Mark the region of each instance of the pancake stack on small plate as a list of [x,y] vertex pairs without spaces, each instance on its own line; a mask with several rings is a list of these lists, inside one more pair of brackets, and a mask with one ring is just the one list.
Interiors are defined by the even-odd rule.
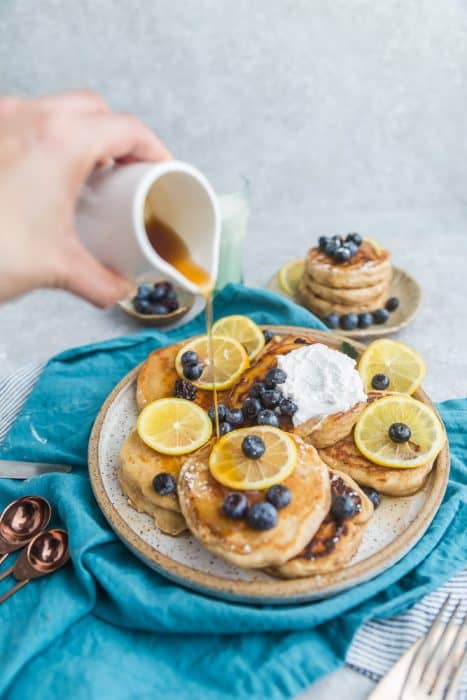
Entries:
[[371,312],[384,306],[388,298],[392,272],[390,253],[369,239],[364,239],[356,253],[347,261],[338,263],[318,247],[311,248],[306,258],[303,275],[299,284],[297,295],[300,302],[321,318],[331,313],[344,314]]

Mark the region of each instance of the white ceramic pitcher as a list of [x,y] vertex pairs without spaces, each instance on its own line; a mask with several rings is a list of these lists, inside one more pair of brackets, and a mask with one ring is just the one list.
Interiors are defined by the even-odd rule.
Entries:
[[94,172],[84,185],[77,205],[76,225],[79,236],[88,249],[100,262],[129,279],[137,280],[139,276],[153,268],[191,292],[196,294],[200,290],[154,250],[146,233],[144,215],[145,205],[148,198],[152,213],[160,220],[172,228],[185,242],[194,261],[210,273],[213,280],[217,278],[220,243],[220,215],[216,195],[206,178],[193,166],[179,161],[170,161],[161,163],[143,163],[110,166]]

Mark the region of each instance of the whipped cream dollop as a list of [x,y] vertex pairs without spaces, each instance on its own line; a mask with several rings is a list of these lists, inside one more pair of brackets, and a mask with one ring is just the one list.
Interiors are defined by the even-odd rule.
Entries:
[[360,375],[355,368],[356,364],[354,360],[343,353],[329,348],[323,344],[318,343],[311,345],[305,345],[293,351],[286,355],[278,356],[277,364],[287,375],[286,381],[278,387],[285,397],[292,399],[299,407],[292,419],[295,427],[312,418],[320,418],[333,414],[348,410],[357,403],[367,399]]

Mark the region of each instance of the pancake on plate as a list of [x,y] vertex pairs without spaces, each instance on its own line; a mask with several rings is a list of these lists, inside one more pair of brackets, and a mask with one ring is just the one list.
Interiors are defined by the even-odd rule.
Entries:
[[[277,525],[271,529],[262,531],[252,529],[246,520],[234,520],[224,515],[222,507],[224,499],[232,490],[223,486],[212,477],[209,468],[209,456],[212,444],[205,446],[189,457],[181,469],[178,485],[178,493],[182,512],[192,533],[211,552],[240,567],[259,568],[281,564],[300,552],[317,531],[330,506],[330,493],[328,469],[313,447],[294,436],[298,451],[298,462],[293,472],[282,482],[291,492],[292,498],[290,504],[279,511]],[[244,491],[250,506],[255,502],[264,500],[264,491]]]
[[173,493],[163,496],[158,494],[153,488],[153,479],[158,473],[165,472],[172,474],[177,480],[182,465],[187,456],[172,456],[160,454],[146,445],[134,430],[125,441],[121,449],[118,477],[123,492],[128,498],[132,507],[139,512],[143,512],[152,516],[160,530],[168,534],[176,535],[186,530],[186,524],[181,511],[177,495]]
[[339,302],[326,299],[312,291],[307,281],[302,279],[297,290],[297,299],[319,317],[323,317],[330,313],[335,313],[342,315],[349,313],[356,313],[371,312],[383,306],[387,299],[387,289],[374,295],[369,294],[368,298],[357,301],[349,301]]
[[[360,485],[373,488],[383,494],[390,496],[411,496],[422,488],[433,466],[433,461],[423,466],[405,469],[380,466],[369,461],[358,449],[354,441],[352,433],[330,446],[320,449],[320,456],[328,465],[330,469],[344,472],[354,479]],[[390,394],[390,392],[370,392],[368,396],[369,403]]]
[[306,258],[304,275],[305,279],[309,275],[317,282],[329,287],[342,288],[361,288],[386,282],[388,284],[391,278],[392,272],[390,257],[390,253],[366,239],[364,239],[355,255],[347,262],[336,264],[333,259],[316,247],[311,248]]
[[354,288],[338,288],[332,287],[319,283],[310,275],[308,275],[305,284],[305,288],[309,293],[329,302],[334,302],[346,306],[350,306],[367,302],[372,305],[372,309],[377,308],[375,301],[382,297],[384,298],[387,293],[387,280],[369,286]]
[[336,518],[331,509],[315,535],[299,554],[281,566],[267,569],[269,573],[284,578],[296,578],[328,573],[343,568],[357,552],[363,536],[364,530],[373,513],[374,509],[372,502],[349,476],[341,472],[330,471],[330,482],[332,498],[342,495],[350,496],[355,504],[355,516],[344,519]]
[[[138,372],[136,398],[138,407],[141,411],[149,403],[158,399],[174,396],[175,383],[179,378],[175,366],[175,362],[178,352],[187,343],[185,341],[159,349],[151,353]],[[206,410],[213,405],[213,391],[197,389],[195,402]],[[218,392],[218,401],[222,402],[226,392]]]
[[[334,444],[338,440],[348,435],[366,405],[366,401],[360,401],[346,411],[333,413],[322,418],[318,417],[310,418],[295,428],[290,418],[280,416],[280,427],[284,430],[295,433],[308,442],[319,448]],[[318,343],[304,334],[298,335],[291,334],[270,342],[252,365],[247,368],[228,397],[228,402],[232,407],[240,408],[255,383],[263,381],[268,371],[277,366],[277,356],[286,355],[305,345],[313,345]]]

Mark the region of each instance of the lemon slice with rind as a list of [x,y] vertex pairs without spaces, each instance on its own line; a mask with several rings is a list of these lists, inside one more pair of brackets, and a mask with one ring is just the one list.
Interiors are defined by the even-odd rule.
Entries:
[[[293,471],[297,463],[298,454],[296,445],[293,439],[286,433],[277,428],[266,426],[259,426],[254,428],[239,429],[228,433],[218,440],[212,450],[209,460],[209,466],[212,476],[219,482],[225,486],[235,490],[263,490],[286,479]],[[263,440],[265,447],[264,454],[258,459],[253,459],[244,455],[242,448],[242,441],[249,435],[259,436]]]
[[244,347],[248,354],[250,361],[254,360],[265,346],[265,339],[261,330],[254,321],[243,315],[232,315],[220,319],[214,323],[211,334],[221,336],[232,338],[238,341]]
[[175,366],[179,377],[184,378],[181,356],[187,351],[195,352],[203,368],[203,372],[198,380],[192,380],[193,385],[201,389],[214,391],[214,376],[215,378],[215,387],[218,391],[225,390],[233,386],[243,372],[249,365],[248,355],[245,349],[237,340],[223,336],[213,336],[212,343],[214,366],[214,374],[212,369],[209,347],[209,339],[207,335],[193,339],[183,346],[176,357]]
[[[364,410],[356,424],[354,434],[355,443],[360,452],[370,461],[380,466],[403,469],[423,466],[433,461],[444,445],[445,433],[442,424],[433,410],[427,405],[404,394],[385,396],[372,403]],[[401,422],[410,429],[410,438],[405,442],[394,442],[390,435],[390,426]]]
[[296,294],[300,280],[303,274],[305,263],[304,258],[292,260],[283,265],[278,274],[278,279],[283,290],[288,294],[292,296]]
[[212,423],[206,412],[196,404],[188,400],[176,398],[164,398],[153,402],[147,405],[140,414],[137,421],[137,431],[141,439],[150,447],[158,452],[169,455],[183,455],[194,451],[206,443],[212,435]]
[[420,354],[410,347],[398,341],[387,339],[380,339],[370,343],[359,359],[358,369],[365,387],[366,391],[372,391],[372,380],[375,374],[385,374],[389,379],[387,390],[409,394],[413,394],[421,384],[426,374],[426,364]]

